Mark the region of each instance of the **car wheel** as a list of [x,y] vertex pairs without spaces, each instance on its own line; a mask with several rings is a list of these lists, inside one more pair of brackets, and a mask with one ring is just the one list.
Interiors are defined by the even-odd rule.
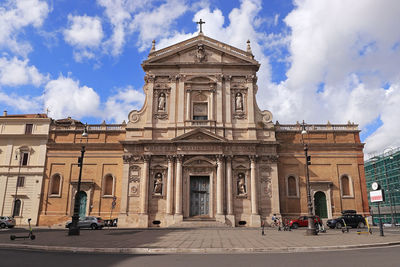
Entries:
[[6,224],[5,223],[1,223],[0,226],[0,228],[6,228]]
[[365,228],[365,224],[363,222],[359,222],[357,228]]
[[335,226],[336,226],[336,229],[341,229],[342,228],[342,224],[339,222],[337,222]]
[[294,223],[293,225],[292,223],[292,228],[295,229],[296,229],[300,226],[296,223]]
[[99,227],[97,225],[93,223],[93,225],[92,223],[90,228],[93,230],[97,229]]

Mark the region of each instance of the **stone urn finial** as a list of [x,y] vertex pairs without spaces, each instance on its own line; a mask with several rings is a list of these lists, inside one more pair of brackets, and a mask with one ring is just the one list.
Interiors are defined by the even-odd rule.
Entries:
[[156,50],[155,47],[155,42],[157,41],[153,40],[152,42],[152,46],[150,52],[151,53],[155,51]]

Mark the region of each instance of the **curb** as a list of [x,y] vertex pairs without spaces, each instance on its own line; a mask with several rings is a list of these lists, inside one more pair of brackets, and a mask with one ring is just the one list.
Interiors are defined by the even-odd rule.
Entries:
[[302,252],[333,251],[331,250],[348,250],[364,248],[372,248],[393,246],[400,245],[400,241],[392,242],[354,245],[330,246],[318,247],[282,247],[260,248],[98,248],[76,247],[52,246],[33,245],[0,243],[0,248],[7,249],[37,251],[60,252],[85,253],[114,254],[206,254],[230,254],[237,253],[246,254],[257,253]]

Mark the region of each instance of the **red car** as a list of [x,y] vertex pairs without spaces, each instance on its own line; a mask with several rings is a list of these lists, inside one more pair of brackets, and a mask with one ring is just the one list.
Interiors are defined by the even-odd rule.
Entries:
[[[299,218],[292,220],[289,222],[289,226],[294,229],[297,229],[299,227],[308,227],[308,216],[300,216]],[[318,221],[318,223],[322,224],[321,219],[317,216],[315,216],[314,221],[315,225]]]

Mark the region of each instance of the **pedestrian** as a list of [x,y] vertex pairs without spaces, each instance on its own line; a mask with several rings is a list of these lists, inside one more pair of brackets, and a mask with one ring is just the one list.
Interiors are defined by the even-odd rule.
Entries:
[[264,230],[265,224],[265,220],[262,220],[261,222],[262,232],[262,236],[264,236],[265,235]]

